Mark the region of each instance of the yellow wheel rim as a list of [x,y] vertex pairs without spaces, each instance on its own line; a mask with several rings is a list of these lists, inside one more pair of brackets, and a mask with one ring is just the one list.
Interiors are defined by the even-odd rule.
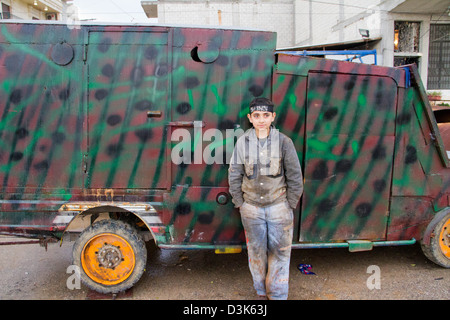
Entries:
[[439,245],[441,249],[443,254],[448,258],[450,259],[450,219],[448,219],[442,228],[439,237]]
[[135,257],[133,249],[125,239],[115,234],[108,233],[104,233],[91,238],[85,245],[81,254],[81,261],[84,272],[95,282],[106,285],[114,285],[124,281],[132,274],[135,264]]

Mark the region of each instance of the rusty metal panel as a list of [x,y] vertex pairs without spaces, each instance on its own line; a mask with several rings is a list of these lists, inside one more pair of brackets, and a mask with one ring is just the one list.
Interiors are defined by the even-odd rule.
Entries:
[[33,188],[35,200],[45,197],[43,187],[53,188],[53,193],[67,195],[66,187],[72,188],[81,187],[82,172],[75,169],[82,162],[81,135],[83,131],[83,111],[79,85],[83,76],[83,69],[78,57],[82,55],[82,46],[76,42],[71,45],[45,41],[47,36],[52,39],[55,33],[61,36],[67,35],[67,29],[57,25],[50,33],[44,26],[6,25],[2,24],[1,29],[2,37],[0,63],[0,76],[2,80],[0,119],[0,137],[2,141],[0,156],[0,171],[1,191],[15,194],[16,200],[20,200],[22,196],[24,187]]
[[[276,72],[273,77],[273,101],[276,107],[276,111],[275,126],[281,130],[285,134],[289,136],[294,143],[302,168],[304,167],[304,147],[305,139],[306,117],[307,87],[308,81],[307,77]],[[300,214],[300,203],[294,211],[294,241],[299,240]]]
[[[163,223],[168,226],[168,242],[172,244],[202,243],[225,244],[243,244],[245,239],[244,232],[241,223],[240,216],[237,210],[233,210],[233,204],[230,197],[227,192],[227,188],[219,188],[178,186],[169,194],[165,194],[164,200],[166,208],[163,218]],[[223,204],[217,203],[223,200]],[[224,197],[222,200],[218,197]]]
[[392,78],[367,75],[347,74],[309,73],[305,162],[304,172],[305,182],[301,221],[300,241],[313,242],[353,239],[384,240],[389,206],[390,184],[394,146],[395,118],[397,95],[397,86]]
[[[210,28],[179,28],[175,27],[83,25],[69,30],[65,25],[38,23],[5,23],[0,26],[0,226],[0,232],[56,237],[78,211],[63,210],[84,202],[88,211],[102,202],[101,209],[136,211],[149,226],[160,242],[168,244],[243,244],[244,237],[237,210],[233,208],[227,193],[228,158],[236,136],[228,137],[226,133],[250,128],[246,115],[249,102],[255,97],[270,96],[277,106],[276,127],[293,139],[304,171],[305,193],[301,204],[295,211],[295,241],[316,242],[351,240],[401,240],[418,235],[435,211],[449,205],[450,189],[448,142],[445,126],[437,126],[416,71],[411,66],[411,82],[404,68],[392,68],[286,55],[274,55],[276,33]],[[185,133],[192,138],[186,142],[190,161],[174,164],[171,153],[181,141],[172,139],[175,133]],[[153,203],[154,212],[145,214],[132,203],[142,205]],[[206,153],[215,161],[206,164]]]
[[432,220],[433,216],[432,204],[430,200],[426,198],[416,197],[393,197],[391,203],[391,211],[389,224],[387,232],[387,240],[417,239],[421,239],[422,231],[427,227],[428,223]]
[[[168,32],[154,32],[150,31],[132,32],[111,31],[106,26],[104,30],[89,31],[89,46],[87,55],[88,77],[88,149],[86,163],[87,174],[84,188],[167,188],[169,184],[167,173],[169,160],[166,156],[167,135],[166,126],[170,119],[169,97],[170,67],[169,63]],[[147,118],[148,111],[161,111],[161,116]]]
[[424,230],[432,219],[435,213],[449,206],[448,199],[450,192],[450,177],[448,157],[446,150],[449,144],[449,138],[444,129],[446,125],[437,124],[426,96],[425,91],[414,66],[409,66],[412,75],[410,87],[399,90],[398,113],[396,123],[396,141],[393,178],[392,183],[392,193],[388,234],[388,240],[398,240],[410,237],[420,239]]
[[[227,158],[207,165],[201,158],[200,163],[185,163],[177,165],[171,161],[171,148],[177,143],[170,138],[176,129],[185,129],[192,135],[194,127],[185,127],[186,123],[204,123],[198,133],[202,139],[208,129],[217,128],[225,136],[226,131],[248,126],[244,119],[248,104],[255,96],[271,96],[271,81],[276,34],[272,32],[249,31],[211,28],[188,28],[145,26],[82,25],[78,28],[70,29],[64,24],[28,23],[4,23],[0,28],[0,77],[2,81],[0,92],[0,229],[7,231],[50,234],[64,230],[64,226],[53,222],[62,220],[57,211],[63,204],[99,200],[95,194],[103,194],[101,201],[121,202],[125,201],[152,202],[159,191],[171,194],[171,187],[177,185],[202,186],[203,193],[213,192],[216,187],[227,188]],[[208,151],[215,146],[214,141],[204,138],[201,148]],[[211,206],[190,196],[189,201],[198,208]],[[232,234],[241,232],[241,225],[235,225]],[[166,214],[163,209],[157,208],[157,214],[162,217]],[[206,219],[205,228],[214,221]],[[188,218],[194,221],[196,216],[187,214]],[[176,217],[172,224],[181,225]],[[192,140],[192,151],[197,147]],[[223,239],[234,239],[232,235]]]
[[278,62],[276,66],[277,73],[305,76],[308,76],[310,72],[342,73],[349,74],[370,75],[393,78],[398,87],[404,87],[407,85],[405,79],[405,74],[404,70],[400,69],[356,63],[347,62],[329,59],[320,59],[304,57],[296,55],[291,55],[280,53],[278,56]]
[[429,124],[426,113],[425,101],[423,101],[415,88],[411,87],[412,88],[400,91],[399,108],[397,120],[396,147],[392,193],[393,196],[431,196],[435,197],[442,190],[444,179],[443,172],[443,163],[437,147],[438,145],[436,136]]
[[[171,126],[169,135],[179,134],[192,138],[188,142],[191,146],[192,156],[181,164],[171,163],[171,185],[186,184],[193,186],[214,186],[227,187],[228,163],[234,145],[233,141],[227,140],[227,133],[239,129],[244,130],[250,127],[246,117],[249,102],[256,96],[271,96],[271,79],[273,63],[274,34],[261,32],[206,29],[191,31],[187,29],[176,29],[174,33],[174,62],[173,91],[171,117],[173,122],[191,122],[193,126],[187,127],[176,125]],[[211,163],[206,164],[203,154],[212,148],[216,149],[215,154],[222,154]],[[217,136],[211,138],[206,135],[209,129],[217,132]],[[205,126],[194,128],[194,121],[203,121]],[[172,148],[179,144],[182,139],[171,141]],[[210,56],[205,55],[209,50]],[[226,148],[223,153],[221,147]]]

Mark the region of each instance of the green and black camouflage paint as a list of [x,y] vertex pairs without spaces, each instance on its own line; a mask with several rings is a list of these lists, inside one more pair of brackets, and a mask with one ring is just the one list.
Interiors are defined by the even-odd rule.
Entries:
[[[220,163],[184,163],[177,165],[171,161],[171,151],[178,142],[170,139],[174,130],[181,128],[191,132],[192,159],[197,148],[217,150],[235,141],[202,141],[202,133],[209,129],[227,130],[250,127],[246,117],[249,102],[256,96],[272,97],[277,107],[276,127],[293,139],[301,160],[305,181],[304,196],[295,213],[295,242],[327,242],[363,239],[375,241],[417,239],[436,212],[449,206],[450,178],[447,154],[449,137],[440,134],[416,71],[413,67],[391,68],[294,56],[275,53],[276,34],[269,32],[181,27],[84,25],[71,29],[64,25],[42,23],[3,23],[0,27],[0,233],[42,237],[60,237],[71,218],[62,223],[57,217],[76,214],[65,207],[80,204],[104,206],[108,211],[147,202],[154,210],[151,219],[145,220],[160,244],[239,245],[245,241],[238,211],[234,209],[228,192],[226,159]],[[149,111],[162,113],[159,117],[146,117]],[[193,125],[202,122],[200,133]]]

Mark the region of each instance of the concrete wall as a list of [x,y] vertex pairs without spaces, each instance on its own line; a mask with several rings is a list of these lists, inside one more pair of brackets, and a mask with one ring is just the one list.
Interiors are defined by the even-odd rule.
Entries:
[[293,40],[294,20],[293,9],[294,11],[294,0],[284,0],[270,1],[264,0],[250,1],[246,0],[234,1],[224,0],[221,1],[158,1],[158,22],[172,24],[211,25],[217,25],[239,27],[270,31],[274,31],[278,33],[278,46],[290,46]]
[[[42,20],[47,20],[46,16],[48,12],[49,13],[58,13],[58,21],[61,17],[60,15],[62,8],[62,2],[54,0],[39,1],[39,7],[35,7],[31,4],[20,0],[1,0],[1,2],[11,7],[11,19],[17,19],[30,20],[36,18]],[[45,5],[47,5],[49,10],[46,12],[42,10]]]
[[429,35],[430,23],[450,23],[449,15],[413,14],[400,14],[389,11],[403,1],[363,0],[329,0],[325,1],[299,0],[214,0],[207,1],[158,0],[158,22],[163,23],[170,23],[204,25],[217,25],[250,28],[262,30],[274,31],[278,33],[277,47],[282,48],[353,41],[362,39],[358,29],[367,29],[370,33],[370,38],[383,38],[376,46],[378,65],[393,66],[394,58],[394,21],[417,21],[421,23],[420,30],[420,46],[418,55],[420,56],[419,70],[423,83],[427,85]]
[[375,5],[379,4],[379,0],[365,0],[363,5],[361,1],[349,0],[328,0],[325,2],[316,2],[309,0],[295,0],[295,40],[292,46],[297,46],[330,43],[335,43],[362,39],[358,29],[368,29],[372,38],[380,35],[380,11],[376,9]]

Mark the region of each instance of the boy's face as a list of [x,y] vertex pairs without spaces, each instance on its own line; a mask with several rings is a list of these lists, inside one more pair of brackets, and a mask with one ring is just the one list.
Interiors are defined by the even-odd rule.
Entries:
[[271,112],[259,111],[255,111],[252,113],[247,115],[249,120],[257,131],[264,131],[268,132],[270,127],[270,126],[275,119],[276,114]]

